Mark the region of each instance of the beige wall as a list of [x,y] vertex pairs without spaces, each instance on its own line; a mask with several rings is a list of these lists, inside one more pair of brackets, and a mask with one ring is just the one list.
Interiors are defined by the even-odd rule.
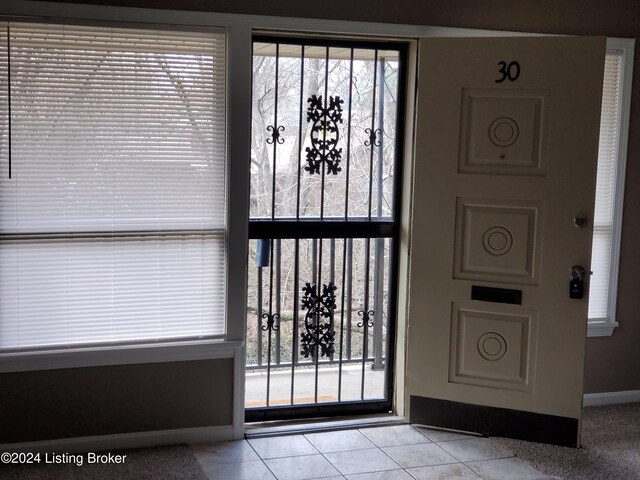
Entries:
[[[232,392],[232,365],[230,360],[209,361],[89,368],[0,375],[0,404],[3,410],[0,419],[0,443],[78,436],[231,424]],[[127,6],[370,21],[567,34],[585,34],[630,37],[640,37],[640,3],[635,0],[421,0],[351,0],[326,0],[321,3],[296,0],[257,1],[253,0],[95,0],[74,2]],[[640,270],[640,216],[634,210],[640,202],[640,96],[634,95],[632,104],[618,303],[618,319],[621,325],[611,338],[588,339],[585,391],[593,392],[640,389],[640,350],[637,346],[640,339],[640,303],[636,275]],[[640,91],[640,46],[636,50],[634,91]]]
[[0,444],[88,436],[227,425],[232,425],[233,383],[233,364],[231,359],[194,361],[83,368],[0,374]]
[[425,0],[398,0],[394,2],[387,0],[325,0],[321,2],[308,2],[297,0],[275,0],[267,1],[245,0],[70,0],[66,3],[77,3],[220,12],[231,13],[254,14],[365,21],[492,29],[516,30],[547,33],[616,35],[629,37],[639,35],[638,20],[640,16],[640,3],[635,0]]

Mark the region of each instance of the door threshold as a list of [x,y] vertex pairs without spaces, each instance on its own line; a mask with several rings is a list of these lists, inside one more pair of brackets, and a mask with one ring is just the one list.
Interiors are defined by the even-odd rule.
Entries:
[[365,428],[381,426],[401,425],[406,423],[403,417],[395,415],[386,414],[362,415],[361,416],[343,417],[339,421],[334,418],[320,418],[278,421],[274,421],[245,424],[245,438],[249,439],[263,437],[292,435],[310,433],[344,430],[358,428]]

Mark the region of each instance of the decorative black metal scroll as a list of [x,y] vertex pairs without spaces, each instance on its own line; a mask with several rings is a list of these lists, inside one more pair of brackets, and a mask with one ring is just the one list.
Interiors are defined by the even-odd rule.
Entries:
[[332,282],[322,285],[322,292],[319,296],[316,284],[311,285],[308,281],[303,288],[302,309],[307,311],[305,318],[305,331],[301,335],[302,350],[301,352],[304,357],[308,358],[309,356],[316,357],[319,349],[320,357],[333,355],[335,351],[334,344],[335,335],[334,324],[334,313],[336,306],[336,299],[335,292],[337,288]]
[[267,138],[266,141],[269,144],[273,144],[276,142],[279,144],[283,144],[285,139],[281,137],[281,133],[285,130],[285,126],[273,126],[269,125],[266,129],[270,132],[271,138]]
[[369,128],[365,129],[365,133],[367,133],[369,139],[364,142],[365,147],[366,146],[372,146],[372,145],[377,147],[381,145],[381,141],[378,139],[378,135],[382,133],[380,129],[371,129]]
[[267,313],[263,313],[262,318],[267,321],[261,326],[262,331],[278,331],[280,327],[276,320],[279,320],[279,314],[274,312],[271,316]]
[[359,311],[358,312],[358,316],[362,317],[362,321],[358,322],[357,325],[360,329],[361,328],[366,325],[367,328],[370,328],[374,326],[374,311],[372,310],[364,311],[366,310],[361,310]]
[[323,105],[323,96],[312,95],[307,101],[309,105],[307,111],[307,122],[313,122],[311,130],[311,147],[306,147],[306,160],[308,164],[304,169],[311,174],[321,174],[321,165],[325,163],[327,172],[336,175],[341,171],[340,162],[343,148],[337,148],[339,137],[338,124],[343,122],[341,104],[345,102],[338,96],[329,96],[328,106]]

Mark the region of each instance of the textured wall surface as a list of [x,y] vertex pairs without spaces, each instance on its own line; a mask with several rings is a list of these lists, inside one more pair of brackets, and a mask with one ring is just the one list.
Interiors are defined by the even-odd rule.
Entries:
[[233,363],[231,359],[143,364],[10,373],[0,375],[0,444],[86,436],[103,435],[224,425],[232,424]]

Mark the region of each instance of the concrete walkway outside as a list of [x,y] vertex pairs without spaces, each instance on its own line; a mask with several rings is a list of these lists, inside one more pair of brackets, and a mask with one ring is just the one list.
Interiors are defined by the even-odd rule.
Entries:
[[[318,403],[362,400],[362,364],[350,364],[342,367],[340,398],[338,393],[339,375],[339,368],[335,366],[320,367],[318,373]],[[294,374],[294,381],[293,404],[304,404],[315,403],[315,368],[297,367]],[[291,393],[292,374],[291,369],[279,370],[273,369],[270,374],[270,386],[269,405],[291,405]],[[266,369],[257,371],[247,371],[246,379],[245,407],[262,407],[266,405],[267,374]],[[371,363],[366,363],[364,371],[364,400],[384,399],[385,370],[371,370]]]

